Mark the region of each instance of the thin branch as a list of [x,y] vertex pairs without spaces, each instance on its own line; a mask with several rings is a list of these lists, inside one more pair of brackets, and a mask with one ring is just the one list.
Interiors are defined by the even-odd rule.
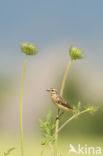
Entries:
[[21,145],[21,156],[24,156],[24,149],[23,136],[23,120],[22,117],[23,119],[22,115],[23,116],[22,112],[23,98],[23,93],[24,81],[25,73],[27,61],[28,55],[26,55],[23,69],[22,78],[21,88],[20,99],[20,131]]
[[84,110],[74,115],[64,122],[64,124],[59,127],[58,131],[54,133],[54,135],[50,137],[45,145],[45,146],[42,151],[40,155],[41,156],[42,156],[50,141],[52,141],[52,140],[57,134],[58,133],[71,121],[77,117],[85,113],[90,111],[91,110],[87,108],[87,109]]
[[87,110],[84,110],[74,115],[70,118],[64,122],[65,123],[61,126],[60,127],[58,130],[54,135],[55,136],[57,132],[58,134],[69,122],[82,114],[88,112],[89,110],[90,109],[85,109]]
[[60,96],[64,95],[63,94],[65,84],[68,72],[70,68],[72,62],[71,58],[69,62],[69,63],[65,71],[63,79],[61,86],[60,92]]

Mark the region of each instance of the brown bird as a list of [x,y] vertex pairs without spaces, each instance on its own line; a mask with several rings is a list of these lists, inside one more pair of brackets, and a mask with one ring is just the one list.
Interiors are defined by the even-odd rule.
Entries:
[[51,88],[46,91],[50,92],[51,97],[53,102],[56,106],[62,110],[64,111],[58,116],[60,117],[64,112],[65,111],[73,111],[72,107],[70,106],[69,105],[64,99],[64,98],[60,96],[56,89],[52,88]]

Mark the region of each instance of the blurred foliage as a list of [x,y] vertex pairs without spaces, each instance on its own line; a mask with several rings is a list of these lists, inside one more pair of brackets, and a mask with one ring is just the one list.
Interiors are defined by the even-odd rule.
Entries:
[[[75,136],[75,134],[73,135],[71,135],[71,133],[65,136],[63,130],[63,136],[61,136],[59,137],[58,150],[58,156],[60,156],[61,153],[62,155],[63,156],[69,156],[68,152],[69,148],[69,146],[70,142],[72,144],[76,147],[78,143],[79,143],[84,146],[86,143],[88,146],[92,146],[91,145],[95,147],[97,145],[102,147],[103,145],[103,140],[101,136],[96,136],[98,135],[92,136],[83,136],[82,133],[78,135]],[[31,135],[27,136],[29,137],[25,136],[25,156],[36,156],[40,155],[41,149],[43,148],[40,144],[40,136],[39,136],[37,134],[33,135],[29,136]],[[1,139],[0,140],[0,156],[4,156],[4,151],[7,151],[5,150],[10,148],[8,147],[12,147],[13,144],[16,148],[16,150],[11,152],[11,155],[9,156],[20,156],[20,148],[19,143],[16,136],[14,136],[14,138],[10,136],[10,133],[8,137],[4,135],[0,136],[0,138],[3,138]],[[44,155],[47,156],[49,156],[51,151],[47,150]],[[71,152],[70,156],[75,156],[74,155],[74,154],[72,155],[72,153]],[[91,154],[90,156],[92,156]]]
[[13,147],[11,148],[10,148],[6,151],[8,152],[4,152],[4,156],[9,156],[12,152],[13,151],[17,148]]
[[[103,104],[102,106],[103,100],[100,99],[99,101],[94,100],[94,97],[89,95],[91,95],[91,92],[90,92],[86,93],[86,92],[86,90],[83,91],[83,87],[85,89],[85,85],[87,85],[86,79],[84,79],[83,74],[78,71],[75,71],[75,68],[74,71],[70,71],[70,73],[66,82],[66,83],[63,95],[64,99],[73,107],[76,108],[80,106],[78,106],[79,100],[82,105],[80,109],[86,108],[90,105],[97,106],[98,109],[99,110],[92,114],[93,115],[86,113],[88,114],[81,115],[79,118],[79,120],[74,120],[67,125],[60,134],[62,135],[62,134],[66,136],[68,135],[72,135],[72,133],[74,137],[75,136],[80,134],[85,135],[103,135],[103,124],[100,123],[102,123],[103,115]],[[72,115],[71,112],[65,112],[65,113],[61,119],[60,124],[63,124],[65,120],[66,120]],[[87,99],[87,95],[89,96]],[[85,93],[87,94],[85,96]],[[99,109],[98,107],[99,105]]]
[[[47,141],[52,137],[50,136],[53,136],[55,129],[55,124],[53,120],[51,111],[49,111],[46,117],[46,120],[44,121],[40,120],[40,125],[43,138],[41,144],[44,145],[45,145]],[[54,139],[53,139],[51,143],[54,143]]]
[[80,101],[79,101],[77,106],[73,106],[73,113],[74,115],[80,112],[81,110],[81,105]]
[[3,105],[5,100],[7,99],[5,98],[8,93],[10,92],[12,81],[9,76],[6,75],[2,73],[0,75],[0,105]]

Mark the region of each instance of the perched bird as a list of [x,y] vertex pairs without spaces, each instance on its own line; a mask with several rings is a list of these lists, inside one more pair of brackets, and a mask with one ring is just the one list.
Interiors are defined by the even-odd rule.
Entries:
[[64,113],[64,111],[73,111],[72,107],[70,106],[69,105],[63,98],[63,97],[60,96],[56,89],[52,88],[51,88],[46,91],[50,92],[51,97],[53,102],[57,107],[58,105],[58,109],[59,107],[62,111],[63,110],[62,114],[60,116]]

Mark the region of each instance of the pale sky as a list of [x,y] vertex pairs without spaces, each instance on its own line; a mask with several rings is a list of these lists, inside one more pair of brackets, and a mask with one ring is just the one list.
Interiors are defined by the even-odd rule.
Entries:
[[[95,63],[97,63],[100,69],[103,65],[102,61],[103,55],[103,42],[102,44],[103,38],[103,1],[101,0],[97,1],[97,0],[53,0],[52,1],[48,0],[9,0],[5,1],[1,0],[0,3],[0,71],[8,69],[7,71],[12,69],[18,61],[23,60],[24,56],[20,51],[20,46],[21,42],[25,41],[29,41],[35,43],[39,49],[41,56],[43,50],[49,47],[56,46],[62,44],[67,48],[72,44],[76,45],[83,49],[86,53],[89,59]],[[47,55],[46,53],[43,54]]]

